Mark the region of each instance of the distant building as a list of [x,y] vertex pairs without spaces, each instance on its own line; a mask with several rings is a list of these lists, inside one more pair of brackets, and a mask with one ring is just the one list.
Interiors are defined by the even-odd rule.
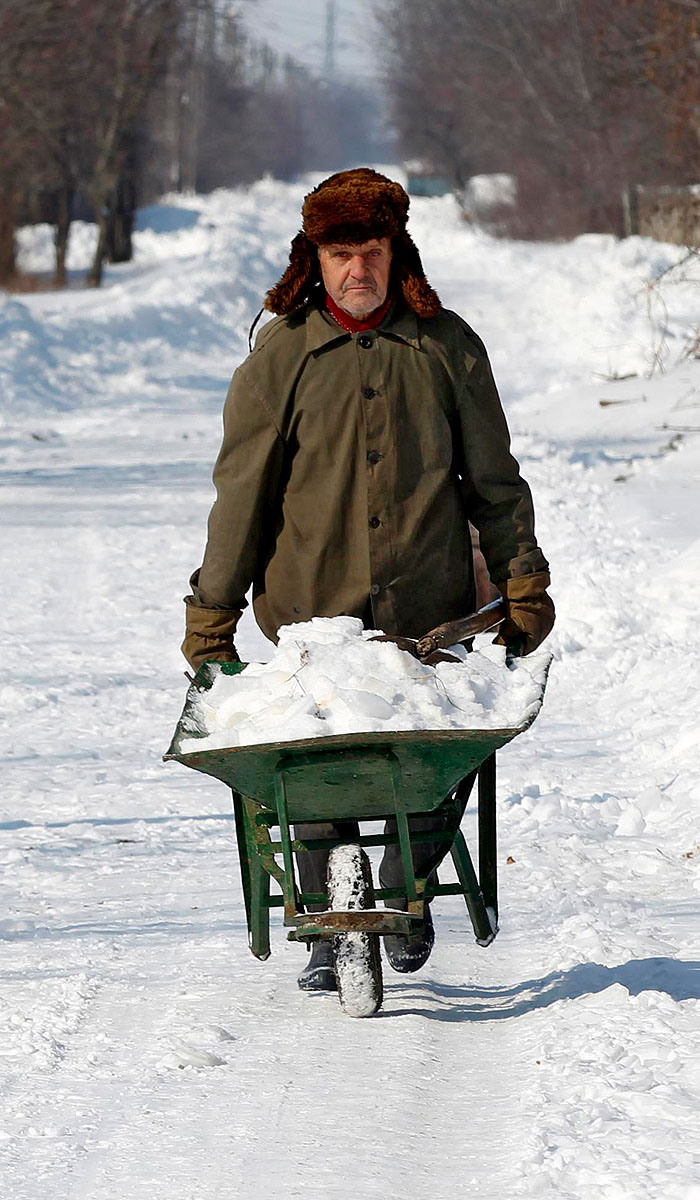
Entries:
[[453,189],[451,183],[428,165],[418,160],[412,160],[403,164],[407,182],[407,190],[410,195],[429,197],[440,196],[450,193]]

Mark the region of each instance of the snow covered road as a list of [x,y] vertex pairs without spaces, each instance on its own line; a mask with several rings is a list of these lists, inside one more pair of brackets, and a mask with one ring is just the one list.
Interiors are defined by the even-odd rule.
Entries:
[[[555,659],[545,706],[533,729],[501,753],[499,786],[502,931],[485,952],[474,945],[461,901],[436,905],[437,946],[426,968],[413,978],[385,973],[386,1007],[372,1021],[349,1021],[331,997],[302,997],[294,984],[302,953],[275,927],[270,962],[259,964],[247,952],[228,793],[223,786],[161,761],[183,698],[180,598],[203,545],[223,396],[259,298],[280,267],[296,225],[302,188],[262,183],[249,191],[189,199],[144,214],[135,264],[110,271],[104,290],[0,299],[0,532],[6,587],[1,626],[2,800],[0,815],[0,1184],[11,1200],[122,1200],[379,1196],[616,1200],[700,1198],[700,771],[700,654],[698,634],[700,439],[700,365],[690,361],[650,380],[644,374],[656,339],[637,294],[677,251],[635,239],[584,238],[560,247],[497,242],[460,224],[449,201],[416,201],[413,228],[433,284],[483,335],[492,354],[524,473],[534,488],[541,542],[551,562],[559,620],[551,641]],[[698,292],[689,286],[669,294],[666,334],[672,353],[698,312]],[[244,658],[263,658],[268,649],[246,616],[239,644]],[[41,230],[26,239],[26,261],[44,262]],[[84,254],[91,231],[80,229],[75,254]]]

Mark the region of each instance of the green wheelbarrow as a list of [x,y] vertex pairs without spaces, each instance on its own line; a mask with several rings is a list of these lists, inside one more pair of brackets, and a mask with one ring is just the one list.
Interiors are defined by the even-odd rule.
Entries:
[[[340,1005],[349,1016],[370,1016],[381,1007],[383,992],[379,937],[406,934],[424,917],[424,904],[439,895],[463,895],[478,945],[489,946],[498,932],[496,793],[496,752],[530,725],[537,714],[538,705],[521,726],[498,729],[366,733],[228,748],[181,751],[182,741],[206,736],[197,718],[198,694],[209,689],[219,673],[237,674],[246,664],[205,662],[193,681],[165,761],[176,761],[220,780],[231,787],[250,949],[262,961],[270,956],[270,908],[282,907],[290,941],[333,940]],[[374,821],[393,819],[390,831],[351,839],[293,838],[291,825],[345,820]],[[366,848],[398,843],[406,887],[374,889]],[[329,849],[327,892],[303,893],[298,887],[294,856],[298,851]],[[476,868],[459,825],[475,772],[478,780],[478,851]],[[420,840],[440,844],[439,852],[415,874],[411,846]],[[414,815],[439,815],[442,827],[422,833],[410,831],[408,817]],[[449,852],[459,882],[439,884],[433,867]],[[391,910],[391,901],[407,900],[407,911]],[[308,912],[310,905],[326,910]],[[376,908],[377,899],[389,906]]]

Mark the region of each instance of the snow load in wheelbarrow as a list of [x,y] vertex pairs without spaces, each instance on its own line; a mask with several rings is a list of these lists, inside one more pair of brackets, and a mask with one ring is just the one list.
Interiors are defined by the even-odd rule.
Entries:
[[237,675],[245,664],[206,662],[199,670],[187,694],[185,706],[164,760],[175,760],[215,778],[270,809],[276,810],[276,777],[283,775],[290,821],[331,819],[349,811],[358,819],[376,819],[393,813],[393,785],[399,777],[406,812],[424,813],[436,809],[460,780],[532,724],[541,707],[551,655],[541,652],[532,659],[533,697],[520,723],[504,728],[387,730],[222,747],[196,749],[197,740],[207,744],[209,732],[204,722],[202,699],[221,675]]

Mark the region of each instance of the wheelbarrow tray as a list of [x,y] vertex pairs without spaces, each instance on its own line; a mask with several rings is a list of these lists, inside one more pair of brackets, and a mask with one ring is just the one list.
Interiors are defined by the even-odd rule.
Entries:
[[531,724],[540,708],[536,704],[521,725],[506,728],[394,731],[369,732],[226,748],[182,751],[181,744],[188,739],[207,736],[198,719],[198,693],[211,687],[218,674],[237,674],[243,664],[205,663],[187,694],[185,706],[165,759],[173,760],[223,781],[234,790],[275,811],[279,778],[283,776],[289,820],[296,822],[332,820],[340,818],[377,819],[394,814],[393,785],[397,770],[401,781],[403,803],[406,813],[426,813],[436,809],[459,782]]
[[[424,903],[435,895],[461,894],[465,900],[478,944],[488,946],[497,933],[496,800],[496,751],[530,726],[539,711],[545,689],[548,663],[542,673],[540,695],[521,724],[509,728],[394,731],[362,733],[213,749],[182,751],[184,741],[206,737],[197,696],[210,688],[219,674],[237,675],[245,665],[209,662],[200,668],[187,695],[185,706],[165,757],[220,780],[231,787],[251,951],[262,960],[270,954],[269,908],[284,906],[284,925],[293,926],[287,937],[296,940],[335,935],[340,927],[366,930],[374,934],[405,933],[424,916]],[[375,889],[375,898],[384,902],[406,897],[408,910],[353,913],[304,913],[303,906],[328,905],[327,893],[302,893],[296,885],[294,855],[306,850],[331,848],[339,839],[293,838],[293,824],[393,818],[394,830],[351,838],[362,846],[399,845],[405,885],[398,889]],[[435,866],[449,849],[459,882],[442,884],[431,878],[432,860],[415,876],[411,841],[442,842]],[[462,799],[462,780],[478,772],[478,876],[459,825],[467,798]],[[441,809],[442,831],[410,832],[409,817]],[[280,886],[282,896],[269,893],[272,879]],[[272,840],[270,829],[279,827],[279,840]]]

